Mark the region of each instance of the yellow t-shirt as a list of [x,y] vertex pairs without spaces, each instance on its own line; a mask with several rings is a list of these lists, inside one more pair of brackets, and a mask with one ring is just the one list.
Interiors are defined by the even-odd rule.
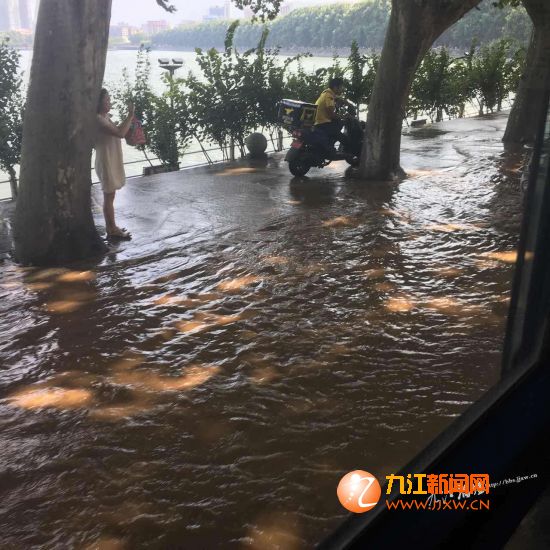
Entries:
[[335,108],[336,102],[336,95],[332,89],[328,88],[322,92],[320,96],[316,102],[317,108],[315,122],[314,124],[317,125],[327,123],[332,121],[332,118],[329,113],[329,108]]
[[315,116],[315,124],[324,124],[328,122],[332,122],[332,118],[329,113],[329,108],[336,108],[336,94],[328,87],[319,97],[319,98],[315,103],[317,106],[317,112]]

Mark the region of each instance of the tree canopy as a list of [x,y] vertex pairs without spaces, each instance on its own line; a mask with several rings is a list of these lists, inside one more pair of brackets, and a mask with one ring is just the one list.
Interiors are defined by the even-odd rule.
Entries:
[[[360,48],[380,49],[383,43],[392,4],[387,0],[367,0],[353,4],[340,4],[298,9],[267,24],[270,30],[267,46],[304,51],[312,49],[334,50],[348,47],[355,40]],[[501,10],[494,7],[491,0],[484,0],[478,10],[474,10],[445,32],[436,44],[466,50],[475,38],[479,44],[488,43],[503,36],[525,43],[530,35],[531,21],[523,7],[510,7]],[[225,35],[229,25],[229,21],[214,21],[205,23],[182,26],[155,36],[152,43],[157,47],[169,47],[185,49],[223,47]],[[235,45],[240,48],[250,48],[256,45],[264,29],[264,25],[248,22],[240,25],[235,35]]]

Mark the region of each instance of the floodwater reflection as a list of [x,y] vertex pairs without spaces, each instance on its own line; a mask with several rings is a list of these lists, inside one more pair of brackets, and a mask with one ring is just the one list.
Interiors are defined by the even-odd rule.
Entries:
[[68,389],[56,387],[45,387],[23,390],[16,393],[9,397],[9,401],[15,406],[27,409],[37,409],[51,407],[61,409],[69,409],[86,407],[92,401],[92,395],[90,391],[82,389]]

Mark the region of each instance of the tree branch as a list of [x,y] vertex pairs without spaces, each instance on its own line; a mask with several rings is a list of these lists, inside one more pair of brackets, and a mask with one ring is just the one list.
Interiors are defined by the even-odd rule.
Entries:
[[176,9],[174,5],[168,3],[168,0],[156,0],[157,4],[162,7],[162,8],[168,12],[172,13],[176,11]]

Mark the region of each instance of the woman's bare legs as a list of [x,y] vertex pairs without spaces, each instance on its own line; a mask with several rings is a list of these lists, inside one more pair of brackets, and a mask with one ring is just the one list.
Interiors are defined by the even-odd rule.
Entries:
[[124,228],[120,228],[115,224],[114,201],[116,192],[110,193],[104,193],[103,211],[106,225],[107,236],[127,239],[131,238],[131,234]]
[[114,206],[115,192],[111,193],[104,193],[104,197],[103,210],[106,226],[106,231],[108,235],[115,232],[117,228],[115,221]]

